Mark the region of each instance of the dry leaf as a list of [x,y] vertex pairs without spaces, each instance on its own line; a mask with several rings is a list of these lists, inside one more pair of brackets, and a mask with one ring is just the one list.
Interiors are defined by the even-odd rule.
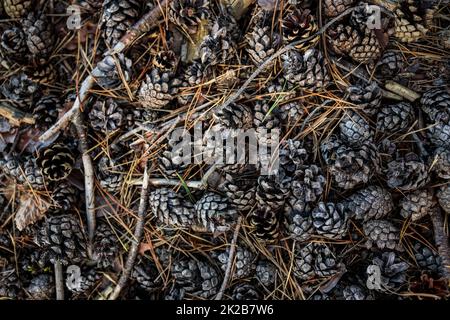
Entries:
[[15,217],[15,224],[20,232],[28,226],[33,224],[37,221],[44,217],[45,214],[50,207],[50,203],[39,197],[32,194],[23,193],[20,198],[19,207]]
[[141,243],[139,247],[139,251],[138,251],[140,255],[144,255],[145,253],[146,252],[151,250],[153,246],[151,243]]

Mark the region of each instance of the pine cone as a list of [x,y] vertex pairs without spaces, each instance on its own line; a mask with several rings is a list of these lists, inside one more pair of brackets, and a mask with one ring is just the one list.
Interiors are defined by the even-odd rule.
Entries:
[[436,193],[436,196],[438,200],[439,204],[446,213],[450,213],[450,184],[448,184],[440,186]]
[[341,270],[342,264],[338,262],[330,248],[325,244],[312,242],[303,246],[297,244],[295,252],[294,265],[294,273],[300,280],[304,281],[309,280],[315,277],[328,277],[332,276]]
[[240,283],[234,287],[232,294],[232,300],[241,301],[259,300],[261,299],[261,295],[258,291],[253,285],[246,283]]
[[416,221],[420,219],[431,212],[431,209],[434,204],[433,198],[433,194],[426,189],[421,189],[408,194],[400,201],[400,206],[401,208],[400,213],[402,217],[406,218],[411,217],[412,221]]
[[[234,265],[233,269],[234,271],[232,274],[231,278],[235,280],[245,278],[251,276],[254,272],[256,267],[255,262],[256,258],[256,254],[251,251],[243,246],[237,246],[236,249]],[[214,254],[215,259],[219,262],[220,266],[223,271],[226,271],[227,264],[229,259],[230,248],[228,246],[225,251],[219,254],[217,253]]]
[[371,115],[375,115],[378,111],[380,107],[381,103],[382,96],[382,92],[380,88],[376,82],[372,82],[367,85],[355,85],[347,87],[348,101],[360,107],[365,114]]
[[194,222],[194,206],[180,195],[167,188],[160,188],[150,193],[149,198],[149,207],[153,215],[157,218],[159,222],[172,227],[188,227]]
[[380,171],[380,158],[376,147],[372,142],[366,141],[359,146],[346,144],[334,136],[333,136],[328,140],[321,144],[322,155],[329,166],[329,171],[338,187],[345,189],[352,189],[357,185],[363,183],[367,183],[369,179],[374,173]]
[[204,64],[197,60],[194,60],[186,69],[183,75],[183,79],[188,85],[193,86],[197,86],[201,84],[209,79],[211,73],[209,68]]
[[173,51],[167,50],[163,50],[165,51],[160,51],[154,56],[153,61],[153,66],[159,69],[160,71],[165,72],[171,73],[176,71],[178,64],[178,58]]
[[285,209],[284,216],[284,225],[287,231],[289,236],[292,236],[295,240],[300,241],[305,241],[311,238],[314,233],[313,222],[311,214],[307,208],[302,209],[301,207],[297,206],[297,207],[291,203],[289,203],[290,209]]
[[425,163],[414,153],[409,153],[403,157],[388,163],[386,172],[387,184],[390,188],[396,188],[403,191],[411,191],[416,190],[424,186],[429,181],[428,169]]
[[168,138],[164,151],[158,155],[158,163],[162,173],[164,175],[175,177],[178,175],[182,175],[189,167],[193,162],[193,160],[190,154],[185,152],[184,148],[180,148],[180,146],[183,142],[183,135],[177,138],[172,136]]
[[258,179],[258,184],[256,194],[256,199],[259,205],[263,207],[268,207],[275,211],[276,211],[283,207],[285,199],[289,192],[289,189],[285,186],[284,186],[282,181],[279,181],[276,177],[268,176],[260,176]]
[[344,209],[343,205],[339,204],[319,202],[316,208],[313,209],[312,214],[312,220],[314,228],[318,235],[328,238],[333,239],[340,239],[346,234],[347,230],[348,221],[348,217]]
[[346,211],[353,214],[356,219],[366,221],[373,219],[381,219],[385,217],[394,209],[394,205],[391,193],[382,187],[373,185],[358,191],[346,199],[343,203]]
[[280,121],[276,110],[271,110],[271,105],[266,101],[261,102],[257,102],[254,107],[253,122],[254,126],[258,129],[259,128],[269,130],[279,127]]
[[1,90],[4,96],[26,110],[32,106],[37,97],[39,93],[39,87],[37,84],[30,80],[28,76],[21,72],[20,74],[12,76],[2,85]]
[[243,130],[251,128],[253,123],[253,115],[249,107],[239,104],[231,104],[223,108],[219,108],[215,113],[215,115],[218,119],[221,124],[226,127],[232,129],[243,129]]
[[394,252],[383,252],[380,256],[376,257],[372,260],[372,265],[369,265],[367,272],[370,276],[371,270],[375,266],[379,267],[381,272],[381,283],[380,287],[381,291],[391,292],[406,283],[406,272],[409,267],[407,263],[398,258]]
[[425,36],[432,21],[435,10],[433,2],[412,0],[404,0],[399,3],[399,7],[394,11],[395,21],[394,36],[403,42],[414,42]]
[[210,34],[205,37],[202,41],[199,47],[199,53],[201,61],[204,64],[211,66],[224,63],[231,58],[235,51],[234,47],[235,45],[230,41],[226,28],[220,28],[216,22],[212,29]]
[[429,165],[431,170],[439,177],[447,180],[450,179],[450,151],[445,148],[437,148],[434,152],[433,157],[431,157]]
[[339,123],[340,133],[341,138],[349,144],[360,144],[365,141],[373,139],[373,132],[371,131],[369,123],[360,115],[354,111],[348,110],[342,118]]
[[[121,54],[109,55],[105,56],[97,65],[97,67],[92,71],[92,75],[95,79],[98,85],[106,89],[112,89],[116,88],[122,84],[122,78],[125,82],[130,80],[131,66],[132,64],[130,60],[120,53]],[[120,73],[116,66],[120,66],[121,71]]]
[[173,100],[178,92],[178,87],[182,82],[178,79],[174,79],[172,74],[170,73],[160,71],[158,68],[153,68],[150,73],[146,75],[146,79],[141,85],[138,95],[140,101],[145,108],[149,108],[160,109],[164,108],[171,100]]
[[53,189],[52,198],[56,207],[64,211],[69,211],[78,206],[80,197],[79,190],[74,186],[66,182],[62,181],[56,185],[54,191]]
[[23,64],[26,62],[26,56],[28,52],[26,41],[26,37],[24,33],[20,28],[14,26],[10,28],[3,31],[1,38],[1,51],[5,57],[13,61]]
[[440,274],[442,270],[442,259],[436,251],[432,250],[419,242],[417,242],[414,247],[415,253],[415,259],[421,269],[425,270]]
[[104,100],[97,100],[93,105],[89,114],[90,125],[94,130],[107,133],[113,131],[120,129],[124,123],[124,110],[122,107],[120,102],[111,98]]
[[103,3],[103,11],[100,20],[101,26],[103,30],[103,37],[109,48],[112,48],[133,24],[139,16],[140,6],[139,2],[134,0],[105,0]]
[[60,100],[57,96],[51,95],[43,96],[43,97],[37,101],[33,111],[33,118],[35,119],[35,123],[34,127],[38,129],[45,130],[49,129],[58,119],[59,111],[62,110],[62,105]]
[[428,132],[428,137],[430,141],[434,146],[448,148],[450,145],[450,124],[446,124],[438,122],[433,126],[429,127]]
[[37,66],[29,66],[24,69],[25,73],[30,80],[38,84],[51,85],[58,80],[58,75],[56,70],[53,64],[47,63],[45,64],[41,64]]
[[8,156],[0,159],[0,166],[5,174],[16,180],[19,183],[37,190],[41,190],[45,188],[44,178],[41,172],[41,169],[37,166],[35,158],[30,156],[20,160],[17,156],[13,155]]
[[47,17],[43,12],[39,12],[35,13],[31,12],[22,22],[23,29],[26,36],[26,43],[28,47],[29,52],[34,56],[45,61],[45,59],[49,57],[53,50],[56,40],[54,29],[52,24]]
[[276,32],[271,30],[271,26],[266,26],[261,23],[264,19],[262,19],[254,25],[251,30],[246,36],[247,43],[246,50],[250,58],[256,66],[260,65],[269,57],[275,53],[278,47],[281,43],[281,36]]
[[4,297],[12,299],[17,299],[20,294],[21,288],[22,286],[16,274],[15,269],[9,269],[11,270],[2,271],[0,274],[0,297]]
[[172,265],[171,272],[176,281],[177,285],[182,287],[186,291],[197,297],[208,298],[217,293],[218,287],[220,285],[219,280],[219,276],[213,266],[206,262],[196,260],[189,258],[184,258],[174,262]]
[[308,158],[308,154],[306,150],[303,146],[303,141],[291,139],[287,139],[283,144],[279,152],[279,160],[280,166],[283,172],[287,176],[291,176],[296,175],[296,172],[304,169],[304,165]]
[[382,108],[377,115],[377,122],[376,126],[378,131],[389,133],[400,131],[403,131],[409,128],[414,121],[415,117],[414,111],[412,105],[408,103],[404,102],[399,103],[394,105],[388,105]]
[[121,190],[124,179],[125,174],[123,171],[124,169],[117,159],[112,159],[105,155],[98,160],[96,167],[96,171],[98,180],[99,178],[100,185],[103,189],[109,192],[115,193]]
[[113,266],[114,261],[118,255],[119,249],[117,237],[114,233],[109,225],[102,223],[96,229],[95,235],[93,243],[93,260],[97,262],[97,267],[106,269]]
[[151,261],[142,257],[134,266],[132,270],[131,277],[133,279],[138,283],[141,288],[150,293],[160,290],[162,283],[162,278],[155,264]]
[[276,266],[274,264],[267,260],[259,260],[256,267],[256,277],[258,280],[264,287],[268,288],[272,287],[275,283],[276,280],[277,270]]
[[366,247],[369,249],[375,246],[382,250],[386,248],[393,250],[403,251],[403,249],[399,242],[400,238],[400,231],[390,222],[386,220],[371,220],[366,222],[363,226],[363,231],[367,238]]
[[179,26],[190,33],[196,33],[199,24],[210,16],[209,1],[207,0],[181,0],[177,1],[172,1],[169,6],[169,20],[173,23]]
[[241,212],[246,212],[250,210],[255,205],[256,201],[255,197],[256,193],[256,180],[243,176],[238,175],[234,176],[227,174],[224,182],[220,185],[220,190],[224,192],[229,199],[232,204]]
[[283,75],[285,79],[301,89],[306,89],[312,91],[320,91],[326,87],[330,81],[330,77],[326,66],[326,62],[323,57],[321,52],[315,49],[310,49],[305,52],[303,56],[298,52],[293,50],[289,51],[282,56],[283,62]]
[[[314,17],[309,10],[303,10],[295,9],[291,12],[289,12],[282,22],[283,30],[283,36],[284,40],[288,43],[294,42],[306,39],[314,35],[318,31],[318,27],[315,21]],[[301,51],[305,51],[309,49],[314,47],[320,39],[319,34],[312,39],[299,44],[294,47]]]
[[375,33],[370,29],[366,27],[354,27],[350,25],[339,25],[333,29],[329,29],[327,33],[332,50],[339,55],[347,55],[357,62],[360,63],[367,64],[376,60],[381,56],[381,47]]
[[33,0],[3,0],[3,7],[6,13],[9,17],[13,19],[17,19],[22,17],[26,15],[31,9],[34,2]]
[[212,233],[219,232],[224,232],[228,231],[236,224],[238,212],[228,200],[228,199],[212,192],[206,192],[201,199],[196,202],[195,209],[198,219],[205,229]]
[[278,238],[279,234],[279,230],[280,218],[278,213],[274,210],[269,207],[259,206],[251,212],[249,219],[250,219],[250,224],[256,237],[261,240],[269,242],[272,242]]
[[48,179],[52,181],[59,181],[65,179],[71,172],[75,164],[75,159],[73,154],[70,148],[65,145],[61,143],[55,143],[55,144],[44,150],[39,154],[37,161],[38,166],[42,169],[42,174]]
[[49,300],[54,299],[55,291],[54,279],[51,275],[47,274],[41,274],[34,277],[30,280],[30,284],[26,287],[26,291],[30,296],[34,300]]
[[343,290],[343,296],[346,301],[355,301],[368,300],[372,300],[370,296],[369,296],[364,288],[358,285],[347,285]]
[[384,52],[379,61],[378,61],[376,66],[377,72],[380,76],[381,79],[390,79],[394,78],[400,74],[405,68],[405,64],[403,56],[399,53],[394,51],[388,51],[390,50]]
[[324,8],[324,12],[325,16],[331,18],[331,17],[335,17],[342,13],[349,8],[353,6],[354,0],[326,0],[323,2]]
[[74,263],[78,263],[86,257],[86,243],[81,228],[77,219],[75,216],[68,214],[58,215],[49,217],[41,224],[37,232],[35,240],[36,244],[40,246],[43,251],[44,258],[43,259],[53,264],[57,261],[60,261],[64,266]]
[[442,122],[446,124],[450,122],[450,110],[449,112],[450,104],[450,93],[446,90],[440,89],[432,89],[428,91],[423,94],[420,101],[422,106],[422,110],[426,113],[429,119],[434,122]]

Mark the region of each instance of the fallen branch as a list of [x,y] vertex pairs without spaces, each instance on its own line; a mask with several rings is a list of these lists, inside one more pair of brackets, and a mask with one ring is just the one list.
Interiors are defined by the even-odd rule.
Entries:
[[420,95],[412,90],[397,83],[393,81],[387,81],[385,85],[385,88],[390,91],[412,102],[420,98]]
[[236,250],[236,245],[240,228],[241,226],[242,221],[242,217],[241,215],[238,219],[235,229],[232,241],[229,255],[228,259],[224,278],[222,284],[218,293],[215,298],[215,300],[222,300],[228,282],[231,275],[232,266],[234,261]]
[[130,275],[136,259],[138,252],[140,241],[142,237],[144,229],[144,225],[147,205],[148,200],[148,196],[149,176],[147,171],[148,169],[146,164],[144,174],[144,178],[140,197],[140,201],[138,210],[137,221],[134,233],[131,247],[122,273],[114,290],[108,299],[113,300],[117,299],[121,291],[126,284]]
[[[89,154],[89,149],[87,141],[87,133],[85,125],[84,126],[83,115],[79,112],[77,112],[75,117],[73,123],[76,129],[79,140],[80,149],[81,149],[84,173],[85,189],[86,214],[87,218],[88,235],[90,244],[91,244],[94,237],[95,231],[96,222],[95,209],[95,178],[92,160]],[[91,254],[91,250],[88,250],[89,254]]]
[[24,112],[10,105],[5,104],[1,104],[0,107],[0,116],[2,116],[9,120],[10,124],[14,126],[19,126],[23,123],[28,124],[34,124],[35,120],[32,115]]
[[[143,16],[137,23],[133,25],[115,46],[111,50],[108,54],[116,54],[121,52],[141,35],[146,32],[147,32],[156,24],[157,20],[162,14],[162,8],[167,6],[171,0],[162,0],[160,4]],[[72,108],[65,113],[59,120],[40,137],[40,142],[45,142],[60,131],[62,129],[75,117],[82,104],[87,98],[90,90],[95,82],[94,76],[89,75],[83,82]]]
[[339,20],[348,15],[355,10],[355,6],[346,10],[338,16],[332,19],[314,34],[307,38],[293,42],[288,45],[281,48],[271,56],[264,61],[249,77],[240,88],[233,94],[222,104],[221,108],[225,108],[239,98],[239,97],[256,77],[265,69],[271,64],[273,60],[277,58],[284,53],[295,48],[298,45],[306,42],[311,40],[325,32],[330,26]]
[[438,252],[442,260],[442,269],[444,276],[450,284],[450,250],[448,241],[448,237],[445,235],[444,230],[445,228],[441,210],[439,208],[431,213],[431,218],[433,226],[434,236],[436,247],[437,245]]

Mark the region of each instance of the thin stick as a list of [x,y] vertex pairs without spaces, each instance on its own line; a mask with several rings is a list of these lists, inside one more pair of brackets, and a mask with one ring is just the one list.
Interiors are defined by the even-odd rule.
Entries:
[[305,42],[309,41],[319,35],[325,32],[330,26],[343,17],[346,16],[356,9],[353,7],[346,10],[338,16],[332,19],[313,35],[305,39],[300,40],[293,42],[288,45],[281,48],[271,56],[264,61],[250,76],[239,89],[233,94],[223,103],[221,107],[225,108],[236,100],[245,90],[256,77],[275,59],[284,53],[292,49],[296,46]]
[[143,234],[145,217],[148,199],[148,194],[149,178],[147,164],[144,173],[144,178],[140,197],[140,201],[138,210],[137,221],[131,247],[127,259],[125,266],[116,286],[110,297],[107,299],[112,300],[117,299],[121,291],[126,284],[130,275],[136,259],[138,252],[138,248]]
[[448,238],[444,232],[444,224],[442,214],[440,208],[431,213],[431,218],[433,226],[435,243],[437,247],[440,256],[442,260],[443,271],[444,275],[448,282],[450,282],[450,250],[448,242]]
[[54,264],[55,281],[56,293],[56,300],[64,300],[64,293],[63,274],[61,261],[57,260]]
[[227,264],[225,275],[222,284],[218,293],[215,298],[215,300],[222,300],[228,282],[231,275],[231,271],[235,256],[237,239],[238,239],[238,236],[242,221],[242,217],[241,215],[238,219],[231,244],[231,247],[228,259]]
[[[87,218],[88,235],[90,243],[91,244],[94,237],[96,224],[95,207],[95,178],[92,160],[89,154],[89,149],[87,141],[87,136],[86,129],[84,123],[82,114],[78,110],[75,117],[73,122],[76,129],[79,140],[82,157],[84,173],[85,189],[86,214]],[[88,249],[89,254],[92,253]]]
[[[137,23],[133,25],[121,39],[112,49],[110,53],[112,54],[116,54],[121,52],[141,35],[149,30],[157,23],[157,19],[162,15],[161,9],[167,6],[171,0],[162,0],[160,4],[143,16]],[[82,84],[78,95],[71,109],[68,111],[50,128],[39,138],[43,143],[56,134],[69,123],[76,114],[82,104],[87,98],[90,90],[95,82],[94,76],[89,75],[85,79]]]

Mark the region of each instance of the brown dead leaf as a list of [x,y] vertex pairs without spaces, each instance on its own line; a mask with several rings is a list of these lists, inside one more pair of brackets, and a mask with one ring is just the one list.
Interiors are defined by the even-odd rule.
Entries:
[[150,251],[153,247],[152,243],[141,243],[139,247],[139,251],[138,251],[140,255],[144,255],[146,253],[144,252]]
[[19,207],[17,212],[15,216],[15,224],[20,232],[28,226],[33,224],[42,218],[49,209],[51,204],[45,200],[41,197],[29,193],[25,193],[20,196]]

